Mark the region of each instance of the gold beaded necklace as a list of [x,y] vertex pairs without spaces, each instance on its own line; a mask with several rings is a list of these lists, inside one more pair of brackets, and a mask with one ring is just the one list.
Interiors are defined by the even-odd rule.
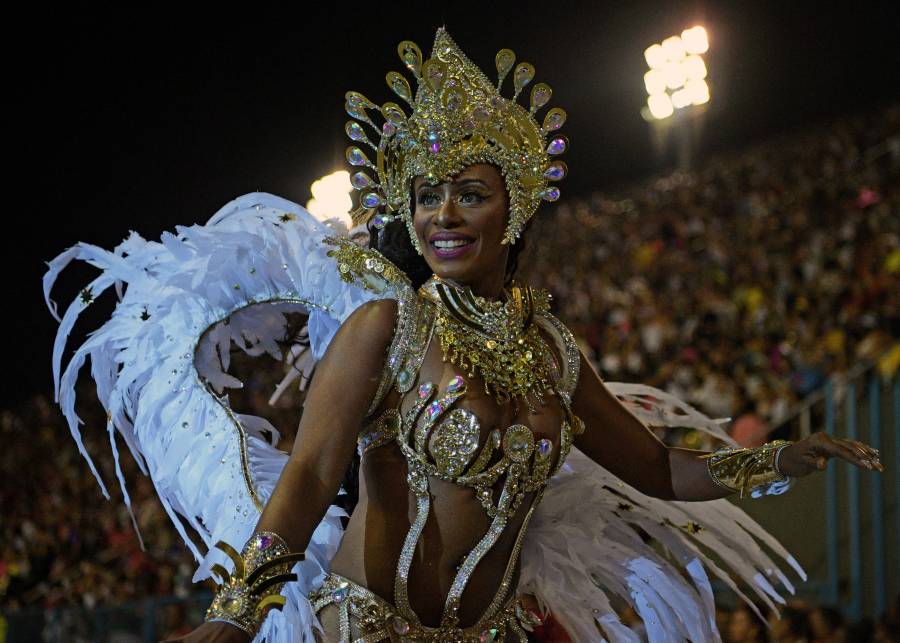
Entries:
[[506,301],[492,301],[476,296],[467,288],[460,288],[443,281],[435,276],[421,288],[421,293],[437,305],[435,332],[440,340],[444,361],[452,363],[473,377],[478,374],[485,382],[485,393],[492,396],[500,402],[506,402],[514,398],[523,398],[531,407],[530,396],[543,403],[543,392],[551,386],[552,353],[533,322],[535,312],[549,310],[549,295],[544,291],[535,291],[529,287],[521,288],[514,285],[506,294]]

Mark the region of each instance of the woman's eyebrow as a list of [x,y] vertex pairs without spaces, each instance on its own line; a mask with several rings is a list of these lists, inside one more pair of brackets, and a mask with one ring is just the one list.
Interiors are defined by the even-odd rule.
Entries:
[[454,187],[463,187],[467,185],[473,184],[477,184],[489,189],[489,186],[481,180],[476,178],[467,178],[453,183]]

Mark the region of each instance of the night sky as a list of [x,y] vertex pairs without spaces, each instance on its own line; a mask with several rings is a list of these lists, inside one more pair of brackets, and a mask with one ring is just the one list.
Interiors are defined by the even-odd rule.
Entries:
[[[712,94],[699,158],[717,150],[731,150],[800,126],[859,111],[900,98],[899,3],[747,2],[605,2],[353,4],[325,3],[335,9],[283,13],[243,4],[240,12],[191,17],[153,5],[143,13],[61,13],[42,8],[6,24],[7,102],[15,115],[7,118],[16,195],[8,200],[5,269],[13,290],[5,318],[10,355],[2,407],[51,388],[50,353],[55,324],[43,306],[40,281],[46,261],[80,239],[111,248],[132,229],[151,239],[179,224],[202,222],[233,197],[259,189],[305,204],[312,180],[343,166],[344,91],[356,89],[378,103],[396,99],[383,81],[387,70],[403,71],[395,47],[402,38],[417,41],[427,56],[435,29],[443,23],[471,59],[493,74],[493,55],[503,46],[537,66],[536,79],[554,87],[553,104],[567,109],[570,175],[562,185],[563,197],[611,187],[665,170],[672,160],[654,158],[647,125],[638,114],[645,100],[643,49],[696,23],[707,27],[712,47],[706,57]],[[56,300],[63,306],[94,273],[81,268],[59,283]]]

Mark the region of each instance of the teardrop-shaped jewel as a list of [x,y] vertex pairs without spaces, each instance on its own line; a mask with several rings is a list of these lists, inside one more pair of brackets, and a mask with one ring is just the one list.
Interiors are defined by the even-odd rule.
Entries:
[[539,441],[537,447],[537,454],[540,459],[545,459],[549,457],[552,451],[553,444],[551,440],[545,438]]
[[420,399],[426,399],[431,393],[433,389],[433,384],[430,382],[426,382],[419,386],[417,394]]
[[410,86],[407,80],[399,72],[391,71],[386,74],[386,80],[388,85],[397,95],[408,103],[412,105],[413,99]]
[[385,138],[389,138],[395,134],[397,130],[396,126],[389,122],[385,122],[382,126],[382,136]]
[[369,175],[361,171],[355,173],[350,177],[351,185],[358,190],[363,190],[373,185],[373,181]]
[[549,85],[542,83],[537,83],[531,91],[530,100],[531,110],[536,111],[548,103],[552,95],[552,90]]
[[491,434],[491,438],[494,449],[499,449],[502,441],[502,437],[501,433],[498,429],[494,429]]
[[462,376],[456,374],[450,381],[446,389],[448,393],[456,393],[465,389],[465,381]]
[[528,85],[535,76],[535,70],[534,66],[527,62],[523,62],[516,66],[513,78],[514,86],[517,95],[526,85]]
[[498,74],[498,90],[506,76],[512,68],[515,62],[515,55],[512,50],[506,48],[499,50],[495,57],[495,63]]
[[381,107],[381,112],[386,121],[398,128],[402,128],[406,126],[406,115],[396,103],[388,102]]
[[349,91],[345,94],[345,98],[348,103],[356,107],[371,108],[375,107],[374,103],[373,103],[363,95],[361,93],[354,91]]
[[546,152],[550,155],[558,155],[564,153],[568,147],[568,141],[566,137],[562,136],[558,136],[551,140],[547,147]]
[[422,70],[422,74],[427,84],[433,92],[438,92],[443,84],[446,74],[446,68],[444,63],[433,58],[426,61],[423,65]]
[[567,166],[565,162],[561,160],[556,160],[547,168],[543,174],[544,178],[551,181],[558,181],[563,179],[567,174]]
[[426,420],[430,421],[437,417],[442,411],[442,406],[439,401],[435,401],[430,404],[426,407],[425,414]]
[[346,156],[347,160],[351,165],[358,166],[370,166],[372,165],[365,153],[356,146],[349,146],[346,151]]
[[375,127],[368,115],[364,106],[360,105],[353,105],[348,100],[345,104],[345,110],[347,114],[356,119],[373,127]]
[[364,142],[371,145],[371,144],[365,132],[360,124],[354,121],[348,121],[345,125],[345,131],[350,139],[359,142]]
[[408,69],[413,72],[416,77],[420,77],[423,57],[420,49],[416,43],[408,40],[404,40],[398,44],[398,53],[401,59]]
[[361,204],[367,208],[375,208],[385,204],[385,202],[383,197],[378,193],[373,191],[374,192],[368,192],[363,195],[361,199]]
[[560,129],[566,121],[566,113],[563,109],[556,107],[548,111],[544,119],[542,129],[548,133]]
[[[383,229],[388,224],[394,220],[394,217],[390,215],[378,214],[372,218],[372,225],[378,229]],[[402,385],[408,382],[409,376],[410,378],[409,372],[404,370],[398,376],[398,381]],[[401,376],[403,377],[401,381]]]
[[542,199],[549,202],[554,202],[558,200],[560,196],[560,189],[554,186],[545,189],[539,192],[538,196]]

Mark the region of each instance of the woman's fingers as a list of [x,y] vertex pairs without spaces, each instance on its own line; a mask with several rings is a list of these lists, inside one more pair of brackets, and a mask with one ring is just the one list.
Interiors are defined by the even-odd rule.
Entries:
[[829,438],[818,443],[818,448],[825,453],[821,454],[830,457],[837,457],[858,466],[871,470],[876,468],[876,463],[872,461],[868,453],[853,442],[842,438]]

